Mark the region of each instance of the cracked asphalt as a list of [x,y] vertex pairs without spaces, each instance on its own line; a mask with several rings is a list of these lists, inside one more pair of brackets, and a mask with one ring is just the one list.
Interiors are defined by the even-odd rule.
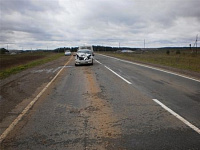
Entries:
[[[93,66],[81,66],[75,67],[73,58],[58,77],[44,93],[37,102],[10,133],[1,144],[1,149],[16,150],[56,149],[83,150],[97,149],[98,150],[123,150],[134,149],[165,150],[172,149],[177,150],[192,149],[196,150],[200,149],[200,135],[168,112],[153,101],[152,98],[157,98],[163,102],[188,119],[198,127],[200,127],[199,117],[200,115],[200,102],[198,94],[200,87],[200,83],[189,83],[189,81],[183,82],[183,79],[175,79],[178,77],[173,77],[152,71],[146,70],[113,60],[99,55],[95,55],[96,59],[102,63],[102,64],[95,62]],[[103,64],[107,65],[133,84],[129,85],[102,65]],[[188,89],[184,87],[184,83],[188,86]],[[172,100],[167,102],[168,98]],[[186,106],[184,104],[191,104]]]

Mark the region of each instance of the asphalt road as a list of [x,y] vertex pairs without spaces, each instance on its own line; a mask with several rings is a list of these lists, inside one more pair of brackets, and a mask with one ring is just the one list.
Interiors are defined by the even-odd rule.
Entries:
[[[187,149],[200,149],[200,134],[197,132],[200,127],[200,82],[168,73],[111,58],[95,54],[95,61],[93,66],[84,66],[74,67],[74,59],[66,66],[56,79],[43,94],[32,108],[15,127],[1,144],[1,149],[13,149],[17,150],[38,149],[105,149],[148,149],[152,150],[171,149],[178,149],[182,150]],[[157,100],[184,118],[182,121],[154,101]],[[187,120],[191,126],[186,125]]]

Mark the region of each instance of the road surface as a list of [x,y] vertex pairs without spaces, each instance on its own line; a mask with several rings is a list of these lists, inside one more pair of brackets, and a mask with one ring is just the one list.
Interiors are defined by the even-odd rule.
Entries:
[[32,108],[28,111],[14,128],[5,138],[1,144],[1,149],[13,149],[17,150],[38,149],[78,149],[82,150],[89,149],[120,149],[148,149],[152,150],[159,149],[178,149],[182,150],[187,149],[200,149],[200,135],[199,131],[200,125],[200,81],[194,80],[140,65],[96,54],[95,61],[93,66],[81,66],[75,67],[73,58],[63,69],[57,77],[45,91]]

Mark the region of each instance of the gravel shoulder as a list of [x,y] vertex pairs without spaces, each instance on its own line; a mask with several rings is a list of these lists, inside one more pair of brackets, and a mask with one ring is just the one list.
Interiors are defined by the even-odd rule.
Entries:
[[70,57],[63,56],[63,57],[48,63],[29,69],[26,70],[2,80],[0,80],[0,133],[3,133],[2,132],[9,122],[12,122],[13,118],[14,120],[30,102],[33,98],[35,98],[38,94],[48,83],[57,73],[69,59]]

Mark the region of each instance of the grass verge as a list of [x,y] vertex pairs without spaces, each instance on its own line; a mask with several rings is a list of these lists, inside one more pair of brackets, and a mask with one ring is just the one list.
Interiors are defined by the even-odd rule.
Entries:
[[[18,65],[15,66],[14,64],[8,68],[4,69],[0,71],[0,79],[3,79],[9,77],[10,75],[18,73],[29,68],[31,68],[39,65],[44,64],[51,61],[55,60],[59,58],[64,55],[61,53],[38,53],[33,55],[38,56],[38,59],[34,60],[32,60],[26,61],[26,63]],[[11,56],[0,56],[2,57],[6,57],[6,59],[4,60],[8,61],[13,59]],[[22,56],[16,56],[18,57],[14,56],[13,55],[14,59],[18,59],[20,60],[21,58],[22,60]],[[23,56],[23,57],[27,59],[28,56],[32,55],[31,52],[30,54],[26,54],[25,53],[26,57]],[[22,55],[23,55],[23,54],[19,54]]]
[[123,53],[105,52],[101,53],[103,54],[115,57],[122,59],[131,61],[136,62],[145,63],[149,63],[154,64],[176,68],[200,73],[200,54],[196,54],[186,53],[182,52],[181,54],[171,53],[169,55],[164,52],[149,52],[137,54],[138,53]]

